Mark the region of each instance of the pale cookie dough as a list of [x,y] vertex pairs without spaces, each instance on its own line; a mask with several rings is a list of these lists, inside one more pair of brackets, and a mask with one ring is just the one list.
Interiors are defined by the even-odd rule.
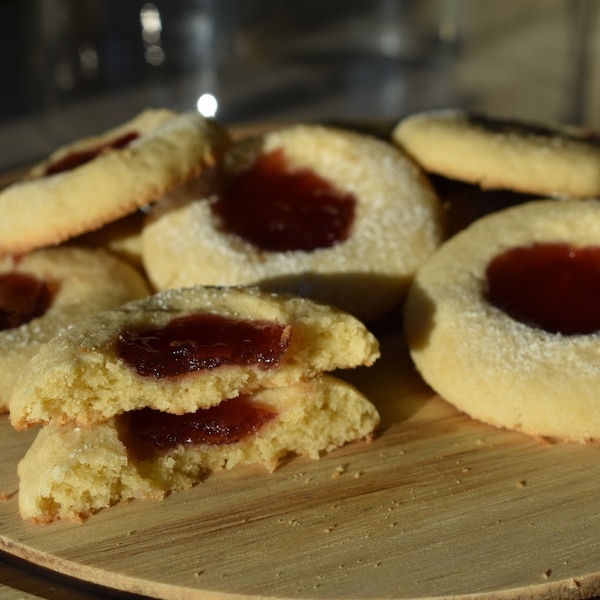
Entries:
[[[255,400],[275,413],[275,418],[262,426],[257,432],[234,443],[217,445],[182,445],[142,460],[134,459],[124,443],[123,429],[127,426],[117,418],[86,428],[70,424],[63,427],[48,426],[41,429],[29,450],[19,464],[19,509],[22,518],[41,523],[62,519],[81,520],[103,508],[136,498],[161,498],[170,492],[188,488],[199,482],[209,471],[255,464],[271,471],[275,469],[279,460],[291,454],[305,455],[313,459],[349,442],[370,438],[379,421],[377,410],[363,395],[350,385],[330,376],[325,375],[288,387],[264,390],[256,394]],[[256,479],[251,485],[263,485],[265,481]]]
[[70,239],[66,244],[95,248],[104,248],[131,264],[143,272],[141,233],[147,213],[143,208],[95,230]]
[[290,292],[336,305],[367,321],[378,319],[399,304],[415,271],[442,241],[444,228],[441,204],[421,170],[392,144],[362,134],[314,125],[295,125],[241,140],[227,154],[224,161],[224,182],[251,167],[259,157],[282,150],[290,171],[315,173],[343,194],[351,194],[356,201],[354,221],[348,238],[331,246],[308,250],[265,250],[234,233],[223,230],[221,218],[216,215],[212,207],[219,195],[202,190],[183,199],[180,193],[155,205],[142,234],[142,256],[149,278],[158,290],[193,285],[258,285],[265,290]]
[[[42,347],[19,381],[10,400],[11,422],[18,430],[49,421],[60,425],[72,420],[84,425],[107,419],[123,412],[145,407],[179,414],[216,405],[224,399],[261,388],[288,385],[331,370],[372,364],[379,357],[379,346],[376,339],[359,320],[338,309],[301,298],[271,294],[248,288],[211,288],[197,287],[163,292],[96,315],[66,330]],[[277,364],[222,365],[216,368],[202,368],[180,376],[163,378],[136,374],[117,354],[117,340],[128,331],[167,326],[176,318],[208,313],[235,320],[273,323],[284,330],[282,337],[290,341]],[[178,354],[195,345],[203,346],[202,341],[189,336],[172,346]]]
[[[62,330],[90,315],[148,295],[149,291],[146,281],[134,268],[104,251],[70,247],[39,250],[19,258],[6,256],[0,259],[0,276],[10,273],[32,276],[47,286],[51,297],[49,306],[45,313],[16,327],[0,330],[0,412],[7,412],[9,396],[19,375],[43,343],[48,341]],[[0,313],[6,308],[0,305]]]
[[[118,219],[156,200],[186,180],[213,166],[229,143],[229,134],[215,120],[207,119],[196,113],[177,113],[164,109],[148,109],[128,122],[98,136],[83,139],[59,149],[46,160],[32,168],[28,175],[0,192],[0,210],[3,215],[0,225],[0,253],[21,253],[45,246],[57,244],[77,235],[93,230]],[[111,143],[131,133],[138,136],[123,147],[106,149],[84,164],[65,171],[47,175],[47,168],[70,156]]]
[[579,248],[600,245],[600,200],[539,200],[484,217],[445,243],[419,271],[409,292],[405,306],[405,332],[414,363],[426,382],[445,399],[469,415],[487,423],[536,435],[567,440],[583,441],[600,438],[600,401],[598,397],[600,378],[600,333],[568,335],[548,331],[516,320],[486,300],[487,286],[486,270],[491,260],[510,249],[539,243],[550,244],[563,243]]
[[561,126],[531,123],[470,113],[462,110],[446,109],[413,114],[400,121],[392,131],[392,139],[428,172],[478,185],[486,189],[505,189],[542,196],[563,197],[596,197],[600,195],[600,141],[585,132]]

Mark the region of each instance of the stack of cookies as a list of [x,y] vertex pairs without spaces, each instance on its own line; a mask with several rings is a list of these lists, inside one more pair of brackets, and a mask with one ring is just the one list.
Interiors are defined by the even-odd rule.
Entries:
[[[134,498],[163,495],[195,484],[210,470],[255,463],[271,471],[286,454],[303,454],[314,458],[347,442],[370,438],[380,420],[376,408],[357,390],[329,372],[373,364],[379,354],[378,342],[359,318],[377,318],[397,306],[420,263],[441,243],[443,232],[442,205],[420,169],[388,142],[335,129],[301,126],[235,143],[223,125],[194,113],[180,114],[163,109],[146,111],[115,129],[61,148],[0,194],[0,205],[10,217],[3,221],[0,251],[5,256],[7,324],[3,336],[28,348],[28,354],[10,365],[15,377],[6,380],[6,406],[15,429],[41,427],[35,442],[19,465],[21,516],[37,522],[83,518],[107,506]],[[242,215],[260,214],[249,237],[234,216],[243,209],[233,188],[248,186],[259,196],[279,180],[281,197],[248,205]],[[40,277],[43,285],[33,286],[31,308],[18,312],[8,296],[24,297],[14,273]],[[190,242],[199,227],[217,242],[199,248]],[[181,247],[168,248],[162,241],[181,238]],[[195,212],[219,204],[206,219]],[[39,329],[48,332],[29,343]],[[281,211],[293,217],[281,220]]]
[[79,519],[117,502],[141,497],[158,496],[196,484],[211,470],[256,463],[272,471],[283,456],[293,453],[314,457],[350,441],[369,437],[380,420],[375,407],[352,386],[326,373],[334,370],[372,364],[379,355],[378,342],[359,320],[340,310],[302,298],[272,294],[252,288],[216,288],[199,287],[166,291],[99,313],[54,337],[29,364],[11,399],[10,418],[16,429],[44,425],[19,467],[19,505],[22,516],[40,523],[60,518]]

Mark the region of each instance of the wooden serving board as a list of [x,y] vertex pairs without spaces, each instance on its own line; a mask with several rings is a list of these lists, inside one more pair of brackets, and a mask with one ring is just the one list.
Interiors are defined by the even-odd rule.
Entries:
[[550,444],[512,432],[491,428],[461,415],[427,388],[412,368],[399,333],[382,336],[382,359],[372,368],[353,371],[348,378],[371,398],[381,412],[382,426],[375,441],[350,444],[314,462],[298,456],[287,461],[272,475],[251,467],[215,473],[192,490],[176,493],[161,501],[136,501],[104,510],[81,524],[62,522],[38,527],[18,517],[16,466],[36,432],[14,432],[5,416],[0,422],[3,458],[0,464],[0,488],[7,496],[0,504],[0,548],[10,554],[60,573],[113,588],[168,599],[323,599],[510,598],[588,598],[600,590],[600,515],[596,505],[600,492],[600,447],[574,444]]

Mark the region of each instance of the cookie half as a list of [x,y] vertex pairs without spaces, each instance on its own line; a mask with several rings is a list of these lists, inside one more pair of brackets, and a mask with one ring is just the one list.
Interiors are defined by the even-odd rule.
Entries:
[[225,399],[266,387],[286,386],[327,371],[372,364],[379,355],[378,341],[360,321],[341,310],[301,298],[271,294],[248,288],[196,288],[169,290],[96,315],[64,331],[39,350],[14,389],[10,402],[11,422],[18,430],[42,423],[64,424],[70,420],[85,425],[104,420],[124,412],[146,407],[179,414],[213,406]]
[[600,403],[597,392],[600,379],[600,321],[597,308],[600,300],[600,200],[539,200],[484,217],[446,242],[419,271],[411,287],[405,306],[405,330],[412,358],[424,379],[438,394],[472,417],[493,425],[563,440],[583,441],[600,438]]
[[301,295],[338,306],[365,320],[375,320],[399,304],[415,271],[441,242],[444,228],[441,204],[421,170],[391,144],[363,134],[315,125],[295,125],[238,141],[224,158],[221,178],[212,190],[202,187],[186,196],[178,195],[156,204],[142,233],[143,262],[152,282],[159,290],[194,285],[257,285],[264,289]]
[[19,464],[19,509],[22,517],[40,523],[61,519],[81,520],[103,508],[136,498],[161,498],[170,492],[191,487],[213,470],[253,464],[272,471],[280,459],[291,454],[305,455],[314,459],[348,442],[370,437],[380,420],[376,408],[352,386],[330,376],[322,376],[288,387],[264,390],[252,396],[230,400],[212,409],[202,409],[190,415],[175,416],[162,413],[136,411],[87,428],[70,424],[63,427],[48,426],[41,429],[29,450]]
[[229,142],[228,133],[219,124],[196,113],[177,113],[163,109],[148,109],[126,123],[98,136],[83,139],[59,149],[46,160],[32,168],[27,176],[0,192],[0,209],[4,217],[0,222],[0,253],[21,253],[45,246],[57,244],[77,235],[93,230],[133,212],[138,208],[154,201],[189,178],[212,166]]
[[598,138],[587,132],[553,124],[541,124],[495,117],[454,109],[448,109],[419,113],[408,116],[397,124],[392,133],[392,139],[421,165],[425,170],[448,178],[475,184],[486,189],[504,189],[541,196],[564,197],[596,197],[600,195],[600,144]]
[[8,410],[9,396],[19,375],[41,346],[60,331],[93,314],[148,295],[149,291],[146,281],[134,268],[104,251],[70,247],[39,250],[18,258],[7,256],[0,259],[0,373],[0,413]]

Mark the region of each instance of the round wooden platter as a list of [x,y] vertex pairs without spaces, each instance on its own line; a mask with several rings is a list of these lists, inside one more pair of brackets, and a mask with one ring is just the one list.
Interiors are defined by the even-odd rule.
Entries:
[[160,598],[218,600],[248,598],[310,599],[541,598],[588,598],[600,590],[600,514],[595,506],[600,492],[600,448],[592,445],[554,444],[486,426],[460,414],[429,390],[413,370],[399,333],[382,336],[382,358],[372,367],[347,373],[348,378],[369,396],[379,409],[383,420],[375,441],[352,443],[313,462],[300,456],[287,460],[271,475],[253,467],[213,473],[191,490],[173,494],[163,500],[136,501],[101,511],[82,524],[59,522],[43,526],[21,521],[17,507],[18,485],[16,466],[36,432],[14,432],[5,416],[0,421],[3,457],[0,467],[0,487],[6,498],[0,505],[0,549],[15,556],[59,573],[111,588]]

